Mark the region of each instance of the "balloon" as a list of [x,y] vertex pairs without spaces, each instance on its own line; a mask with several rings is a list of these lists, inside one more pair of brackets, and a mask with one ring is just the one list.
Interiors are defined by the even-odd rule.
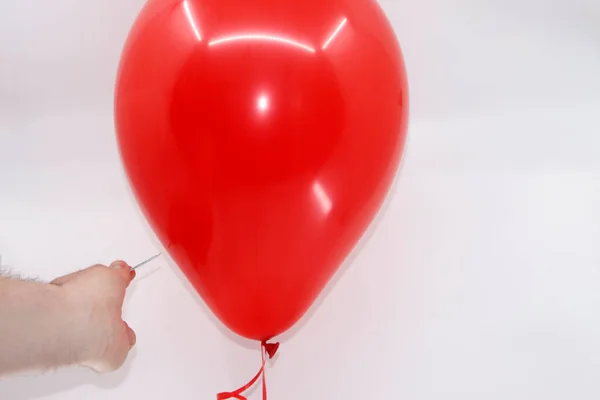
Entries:
[[403,57],[393,32],[377,2],[369,0],[149,0],[134,23],[124,48],[118,73],[115,97],[115,119],[118,143],[125,170],[138,204],[161,242],[215,315],[231,330],[244,337],[262,341],[285,332],[301,318],[370,225],[389,190],[403,151],[407,126],[407,85]]

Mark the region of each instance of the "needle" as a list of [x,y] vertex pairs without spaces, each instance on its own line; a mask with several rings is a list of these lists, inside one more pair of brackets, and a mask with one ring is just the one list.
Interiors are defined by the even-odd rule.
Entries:
[[154,260],[162,255],[162,253],[160,253],[156,255],[131,268],[131,270],[136,270],[142,266]]

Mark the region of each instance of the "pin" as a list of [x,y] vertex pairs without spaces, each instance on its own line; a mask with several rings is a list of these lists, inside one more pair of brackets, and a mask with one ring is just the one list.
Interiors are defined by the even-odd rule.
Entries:
[[136,270],[146,264],[154,260],[162,255],[162,253],[160,253],[139,264],[131,268],[131,270]]

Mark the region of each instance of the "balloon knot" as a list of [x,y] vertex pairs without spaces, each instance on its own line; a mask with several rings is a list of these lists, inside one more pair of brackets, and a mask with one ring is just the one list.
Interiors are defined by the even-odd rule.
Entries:
[[266,352],[269,357],[269,359],[272,359],[276,354],[279,348],[280,344],[279,342],[273,343],[268,343],[265,341],[263,341],[262,344]]

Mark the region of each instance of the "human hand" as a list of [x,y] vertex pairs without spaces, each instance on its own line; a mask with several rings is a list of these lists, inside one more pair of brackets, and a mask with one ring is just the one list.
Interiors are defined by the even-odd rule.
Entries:
[[135,273],[124,261],[115,261],[109,267],[98,265],[55,279],[52,284],[60,287],[71,323],[69,337],[76,360],[78,364],[89,367],[99,372],[108,372],[120,368],[125,362],[129,352],[136,342],[136,336],[134,332],[122,318],[122,309],[127,287],[135,277]]

